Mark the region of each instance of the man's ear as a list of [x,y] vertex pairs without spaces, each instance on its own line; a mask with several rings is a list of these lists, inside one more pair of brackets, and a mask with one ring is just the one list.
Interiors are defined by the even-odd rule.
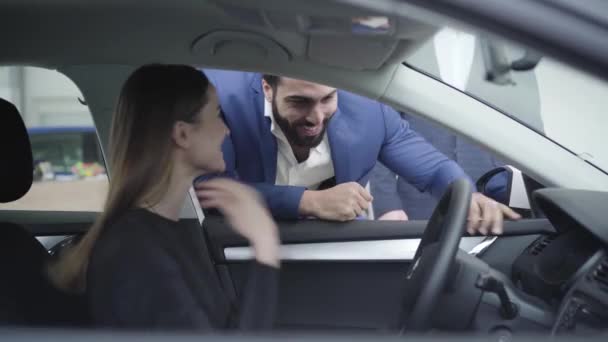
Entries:
[[186,149],[190,147],[190,141],[189,136],[190,134],[189,127],[186,123],[181,121],[178,121],[174,123],[172,131],[172,139],[177,146]]
[[262,87],[264,94],[265,98],[268,102],[272,102],[273,94],[273,89],[263,78],[262,81]]

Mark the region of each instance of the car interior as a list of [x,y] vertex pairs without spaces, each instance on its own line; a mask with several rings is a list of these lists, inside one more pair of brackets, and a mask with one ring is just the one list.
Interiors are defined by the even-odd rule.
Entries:
[[[94,120],[103,152],[107,145],[114,101],[123,81],[138,65],[158,61],[228,69],[267,72],[313,80],[368,96],[406,112],[430,119],[486,147],[520,167],[535,184],[527,189],[534,213],[530,219],[505,222],[504,234],[497,238],[468,235],[464,230],[471,189],[467,182],[455,182],[438,203],[429,221],[355,221],[342,223],[313,220],[279,221],[282,263],[276,330],[283,332],[315,331],[380,333],[459,332],[485,335],[527,333],[548,335],[605,333],[608,323],[608,226],[602,214],[608,201],[608,176],[558,145],[497,110],[402,63],[406,57],[449,21],[414,11],[408,16],[391,16],[388,28],[368,35],[351,34],[351,18],[369,15],[369,9],[337,1],[258,1],[254,4],[232,0],[166,2],[154,0],[143,6],[137,1],[92,1],[85,7],[68,0],[46,3],[29,0],[0,3],[0,36],[5,45],[0,54],[0,64],[16,63],[56,69],[73,80],[83,93]],[[61,293],[47,281],[43,266],[75,242],[94,222],[97,212],[0,210],[0,267],[5,275],[0,284],[0,326],[89,328],[85,296]],[[245,283],[252,254],[244,239],[232,231],[220,215],[203,216],[194,198],[183,210],[181,223],[189,229],[199,230],[225,290],[232,299],[238,299]],[[13,166],[0,168],[0,204],[16,201],[32,187],[32,152],[27,130],[15,105],[0,99],[0,164]],[[44,237],[59,237],[43,245]]]

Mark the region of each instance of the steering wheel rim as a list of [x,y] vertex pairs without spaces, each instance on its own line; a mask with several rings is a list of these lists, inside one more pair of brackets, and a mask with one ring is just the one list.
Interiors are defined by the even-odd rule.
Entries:
[[472,187],[469,181],[465,179],[459,179],[450,185],[434,210],[426,228],[411,265],[407,273],[404,294],[404,299],[401,318],[402,330],[415,331],[424,331],[430,329],[431,317],[441,293],[445,289],[458,247],[460,239],[464,233],[470,204]]

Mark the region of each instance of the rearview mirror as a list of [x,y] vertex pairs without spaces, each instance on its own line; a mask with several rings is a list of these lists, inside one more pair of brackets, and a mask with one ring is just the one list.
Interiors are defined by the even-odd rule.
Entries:
[[520,72],[533,70],[537,66],[543,56],[535,51],[526,49],[523,56],[517,60],[511,61],[507,54],[507,44],[485,38],[481,38],[480,43],[484,64],[486,74],[484,79],[497,85],[512,85],[516,83],[512,80],[511,71],[516,71]]

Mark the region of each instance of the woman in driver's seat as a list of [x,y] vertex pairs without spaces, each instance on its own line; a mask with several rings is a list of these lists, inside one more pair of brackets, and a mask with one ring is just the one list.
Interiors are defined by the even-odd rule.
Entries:
[[186,200],[193,179],[200,174],[222,171],[225,167],[221,147],[228,130],[222,120],[215,90],[203,73],[191,67],[174,65],[148,65],[138,69],[129,77],[122,89],[113,119],[110,144],[111,172],[110,186],[104,212],[78,244],[64,253],[59,261],[50,268],[52,278],[58,286],[68,289],[86,291],[94,324],[107,327],[177,329],[269,328],[272,324],[275,309],[279,262],[278,253],[279,241],[276,224],[256,193],[245,185],[226,179],[216,179],[205,182],[202,205],[215,208],[223,213],[233,228],[250,242],[255,253],[255,259],[240,307],[231,302],[223,290],[207,252],[205,242],[199,230],[179,223],[180,212]]

